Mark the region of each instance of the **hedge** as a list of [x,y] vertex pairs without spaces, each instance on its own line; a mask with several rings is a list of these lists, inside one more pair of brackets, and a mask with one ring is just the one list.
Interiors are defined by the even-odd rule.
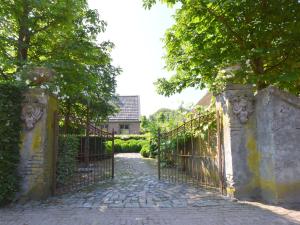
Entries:
[[8,82],[0,82],[0,150],[0,205],[3,205],[13,200],[15,196],[19,189],[20,179],[21,179],[18,174],[19,154],[20,136],[20,132],[22,129],[21,113],[22,109],[23,92],[25,87],[21,85]]
[[[110,149],[106,149],[105,146],[105,142],[106,142],[105,138],[97,136],[90,136],[89,139],[89,154],[92,155],[102,155],[110,153]],[[86,136],[78,136],[81,140],[81,146],[79,146],[79,150],[81,149],[85,149],[86,140]]]
[[[115,139],[114,142],[114,149],[115,153],[125,153],[136,152],[136,153],[140,152],[144,145],[148,145],[150,141],[146,140],[137,140],[133,139],[129,140],[125,140]],[[106,144],[106,148],[109,150],[111,150],[112,146],[112,142],[110,141],[109,140]]]
[[124,140],[147,140],[149,138],[148,135],[131,134],[130,134],[128,135],[115,135],[115,140],[119,140],[117,139]]

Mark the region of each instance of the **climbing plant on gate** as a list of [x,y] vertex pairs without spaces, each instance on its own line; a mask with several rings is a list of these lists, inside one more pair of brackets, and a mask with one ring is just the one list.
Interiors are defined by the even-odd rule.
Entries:
[[206,152],[208,145],[212,151],[211,154],[216,154],[215,148],[216,144],[217,124],[215,107],[212,107],[207,110],[199,109],[199,111],[195,110],[194,112],[186,114],[186,119],[176,128],[167,132],[162,134],[160,142],[161,144],[161,151],[163,156],[161,159],[161,163],[162,167],[174,165],[174,153],[179,151],[183,151],[188,150],[191,154],[191,145],[193,141],[193,144],[197,138],[200,141],[203,149],[199,149]]
[[77,159],[80,143],[80,136],[70,135],[63,135],[59,136],[59,150],[58,155],[57,170],[57,174],[56,178],[58,185],[63,185],[65,184],[72,179],[75,173],[76,169],[76,165]]

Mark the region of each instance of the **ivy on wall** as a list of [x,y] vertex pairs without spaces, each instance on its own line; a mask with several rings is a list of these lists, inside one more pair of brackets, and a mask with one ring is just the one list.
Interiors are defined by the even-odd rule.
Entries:
[[21,116],[23,95],[22,94],[25,88],[24,86],[18,84],[7,82],[0,82],[0,206],[11,201],[14,199],[15,195],[19,189],[20,177],[18,174],[19,153],[20,137],[20,133],[22,129],[22,125]]

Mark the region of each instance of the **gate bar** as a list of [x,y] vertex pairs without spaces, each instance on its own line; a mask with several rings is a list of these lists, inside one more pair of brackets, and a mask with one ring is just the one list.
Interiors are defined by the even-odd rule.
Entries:
[[114,177],[114,132],[115,134],[114,129],[113,127],[112,132],[112,168],[111,166],[112,172],[112,180]]
[[161,139],[160,128],[158,131],[158,178],[160,181],[161,177],[160,162],[160,156],[161,158],[160,154],[161,150],[160,152],[160,137]]

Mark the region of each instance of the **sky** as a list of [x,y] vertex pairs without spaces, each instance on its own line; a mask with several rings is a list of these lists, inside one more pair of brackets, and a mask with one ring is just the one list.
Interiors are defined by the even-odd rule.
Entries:
[[165,97],[156,93],[154,83],[159,77],[169,77],[174,73],[164,70],[164,61],[162,58],[164,55],[163,43],[162,39],[166,29],[170,27],[174,22],[172,16],[175,10],[167,7],[166,5],[158,4],[154,6],[151,10],[145,10],[142,6],[142,0],[89,0],[89,6],[93,9],[98,9],[101,19],[105,20],[108,25],[105,33],[99,36],[99,41],[106,40],[112,41],[116,46],[112,52],[113,65],[121,67],[123,71],[117,79],[117,95],[139,95],[141,104],[141,115],[145,115],[149,116],[161,108],[177,109],[183,102],[185,106],[197,103],[205,93],[205,91],[197,90],[190,88],[179,94],[176,94],[170,97]]

